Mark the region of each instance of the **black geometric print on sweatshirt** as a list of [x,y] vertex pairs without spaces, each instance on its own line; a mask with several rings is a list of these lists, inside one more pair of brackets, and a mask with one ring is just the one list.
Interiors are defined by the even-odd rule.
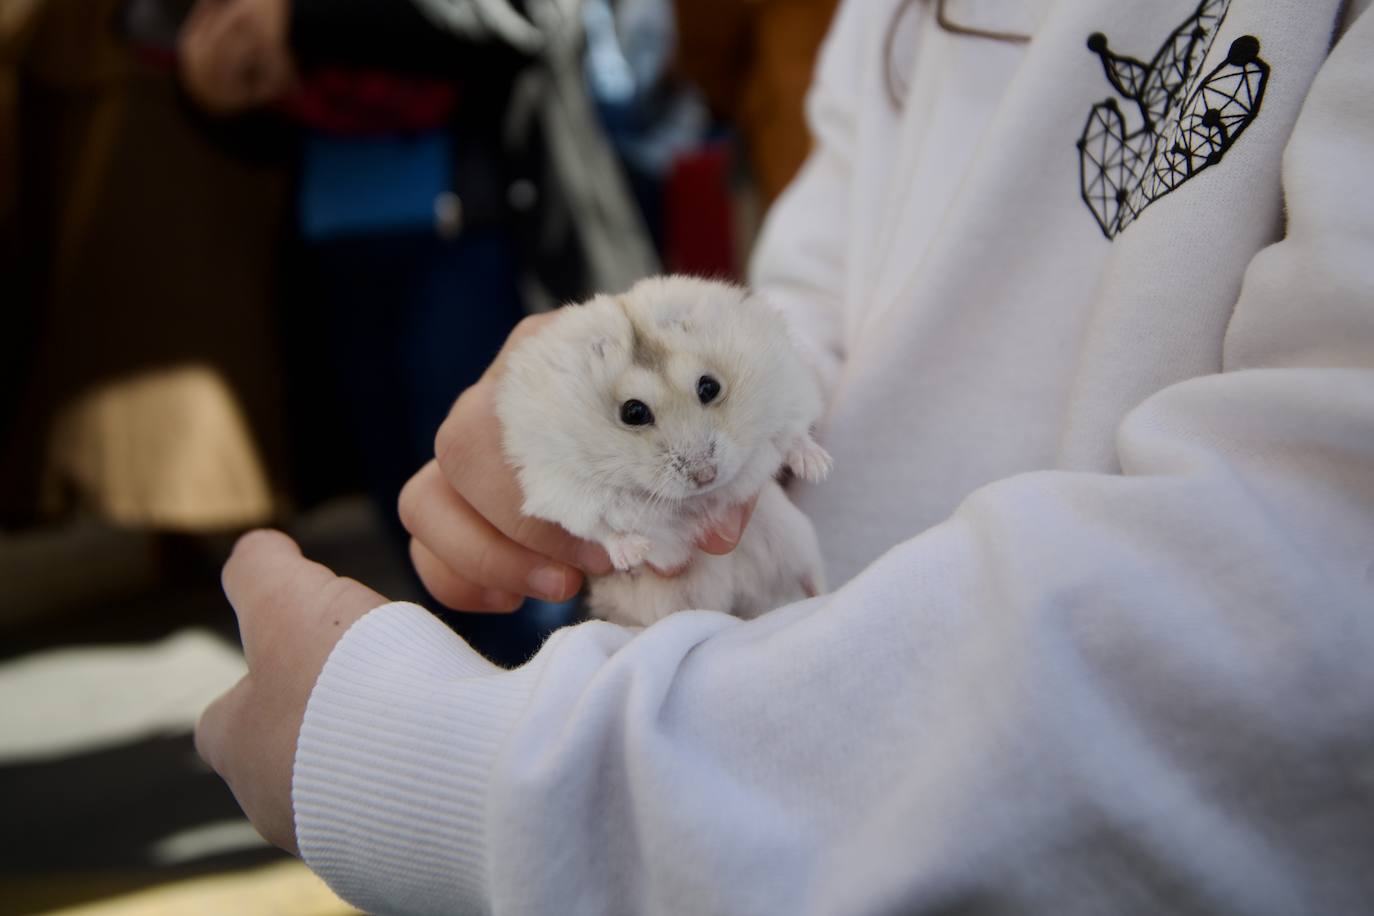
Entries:
[[1107,238],[1112,240],[1148,206],[1221,159],[1258,114],[1271,68],[1259,57],[1260,43],[1254,36],[1242,36],[1232,43],[1225,60],[1204,76],[1200,71],[1232,0],[1202,0],[1195,13],[1173,31],[1148,64],[1109,50],[1106,36],[1096,32],[1086,41],[1089,49],[1100,56],[1107,79],[1122,97],[1134,104],[1140,123],[1132,128],[1115,97],[1094,105],[1078,143],[1082,196]]

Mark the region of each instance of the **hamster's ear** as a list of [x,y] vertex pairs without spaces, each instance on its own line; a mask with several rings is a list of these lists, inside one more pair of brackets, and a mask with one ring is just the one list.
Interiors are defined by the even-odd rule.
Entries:
[[585,364],[593,366],[601,366],[612,362],[620,354],[624,353],[624,343],[612,335],[604,334],[597,334],[587,340],[584,352]]
[[689,308],[685,307],[678,307],[670,310],[658,318],[656,325],[660,330],[690,333],[693,329],[693,323]]
[[740,287],[740,296],[739,305],[767,315],[771,318],[782,320],[782,313],[767,295],[758,291],[751,287]]
[[684,295],[680,296],[665,313],[659,322],[665,327],[690,332],[697,327],[709,327],[730,316],[753,295],[748,289],[732,283],[712,280],[695,280],[683,290]]

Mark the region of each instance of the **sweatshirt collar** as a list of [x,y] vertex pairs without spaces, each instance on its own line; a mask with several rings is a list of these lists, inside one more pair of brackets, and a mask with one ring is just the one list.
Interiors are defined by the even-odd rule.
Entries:
[[947,28],[982,33],[992,36],[1018,36],[1027,39],[1034,35],[1044,18],[1049,5],[1049,0],[930,0],[937,11],[943,11],[943,22]]

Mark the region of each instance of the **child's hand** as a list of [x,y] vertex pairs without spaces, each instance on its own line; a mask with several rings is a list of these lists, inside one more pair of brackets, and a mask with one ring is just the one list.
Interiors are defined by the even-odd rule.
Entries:
[[249,672],[238,684],[207,707],[196,728],[196,748],[204,760],[223,777],[253,825],[268,841],[297,854],[291,791],[293,761],[307,700],[327,657],[350,624],[387,600],[354,580],[340,578],[324,566],[304,559],[294,541],[277,531],[255,531],[240,539],[222,573],[224,590],[237,615]]
[[[436,460],[427,464],[407,484],[400,496],[400,518],[412,537],[410,553],[419,576],[435,599],[452,608],[473,611],[511,611],[519,606],[525,595],[559,601],[573,596],[581,586],[583,572],[602,574],[613,569],[603,547],[575,538],[558,525],[521,515],[522,497],[519,483],[503,452],[501,427],[494,407],[496,384],[512,346],[542,328],[551,315],[527,317],[512,333],[497,358],[479,382],[461,395],[436,436]],[[725,554],[733,550],[753,508],[742,507],[698,545],[708,553]]]
[[183,84],[193,100],[207,111],[218,114],[230,114],[272,102],[289,92],[296,80],[295,68],[288,42],[290,0],[198,0],[180,31],[178,42],[178,66]]

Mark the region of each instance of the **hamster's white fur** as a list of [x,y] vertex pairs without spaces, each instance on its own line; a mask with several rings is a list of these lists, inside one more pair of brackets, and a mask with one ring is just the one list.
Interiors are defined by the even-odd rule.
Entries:
[[[830,470],[831,458],[809,435],[823,408],[817,384],[797,354],[780,314],[745,289],[715,281],[673,276],[643,280],[622,296],[602,296],[560,310],[550,323],[512,350],[496,397],[505,450],[522,483],[525,514],[557,522],[573,534],[604,545],[618,571],[592,579],[589,602],[593,615],[624,624],[647,625],[679,609],[722,609],[746,618],[825,589],[816,537],[808,519],[792,505],[773,478],[784,465],[806,480],[821,480]],[[695,541],[730,508],[759,495],[754,515],[737,548],[726,557],[707,556],[694,548]],[[631,400],[646,407],[652,421],[630,425],[621,412]],[[691,561],[684,575],[665,579],[642,566],[677,569]]]

